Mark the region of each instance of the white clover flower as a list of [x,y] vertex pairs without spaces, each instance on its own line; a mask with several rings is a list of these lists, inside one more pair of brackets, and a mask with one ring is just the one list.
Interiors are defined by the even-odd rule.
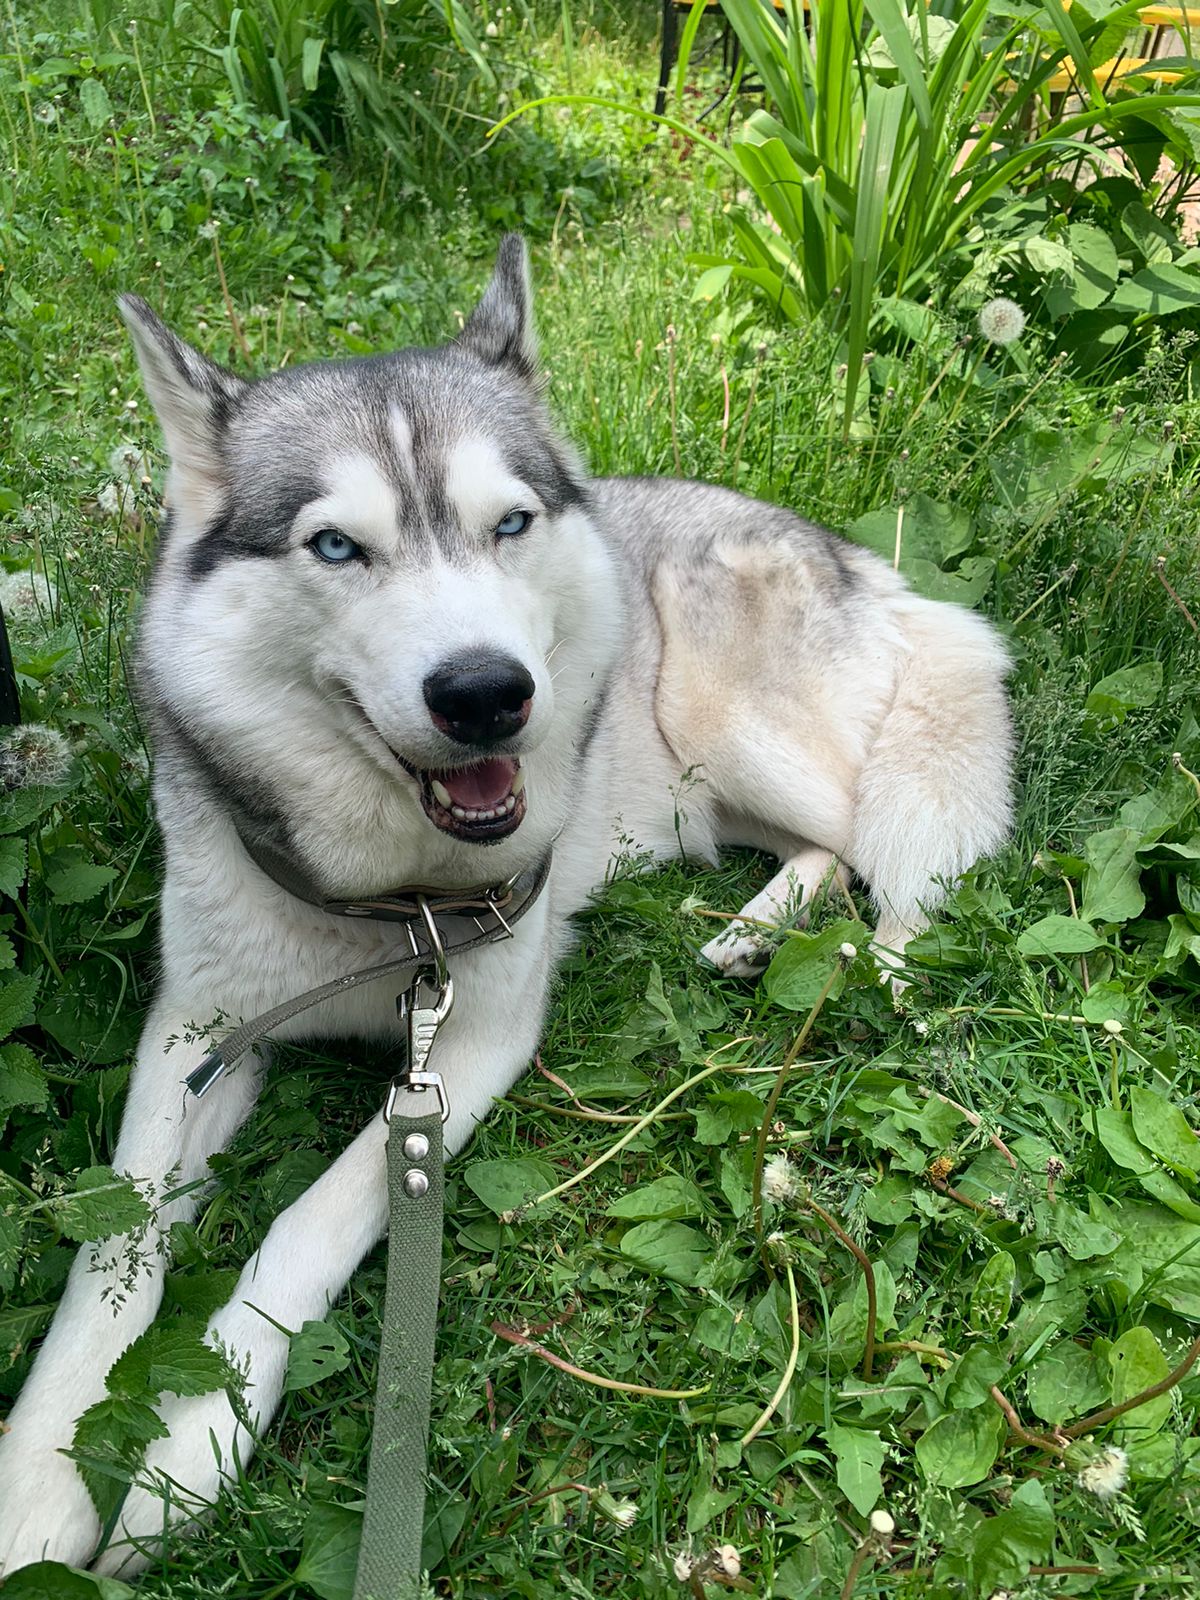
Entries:
[[1007,346],[1019,340],[1026,326],[1026,315],[1017,303],[1007,297],[996,297],[985,304],[979,312],[978,325],[980,333],[988,342],[1000,346]]
[[737,1578],[741,1571],[741,1561],[739,1551],[731,1544],[723,1544],[715,1549],[712,1554],[712,1561],[717,1570],[725,1576],[731,1578]]
[[785,1154],[777,1153],[769,1158],[764,1166],[762,1176],[762,1195],[773,1204],[780,1206],[792,1203],[799,1195],[799,1183],[793,1166]]
[[57,588],[40,572],[31,568],[0,574],[0,605],[5,613],[16,618],[26,617],[54,610],[57,600]]
[[7,789],[57,785],[64,780],[70,767],[71,756],[67,739],[56,730],[42,724],[31,723],[9,729],[0,739],[0,784]]
[[895,1521],[888,1512],[880,1508],[871,1512],[869,1519],[871,1532],[881,1538],[888,1538],[895,1532]]
[[673,1564],[674,1577],[681,1583],[688,1581],[696,1563],[694,1558],[686,1552],[681,1552],[674,1557]]
[[1103,1502],[1112,1499],[1124,1488],[1128,1478],[1128,1459],[1125,1451],[1117,1447],[1108,1447],[1080,1470],[1077,1476],[1079,1486]]

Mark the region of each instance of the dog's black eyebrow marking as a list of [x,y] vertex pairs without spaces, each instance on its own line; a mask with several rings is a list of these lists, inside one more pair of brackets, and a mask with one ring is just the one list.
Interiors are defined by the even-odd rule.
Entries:
[[313,477],[298,476],[257,496],[250,494],[235,506],[228,504],[210,523],[188,554],[188,575],[195,580],[206,577],[224,562],[238,559],[279,557],[289,550],[288,534],[295,519],[304,506],[322,497],[324,489]]
[[557,514],[569,508],[587,506],[588,498],[585,486],[573,477],[549,440],[545,441],[537,455],[510,444],[501,446],[506,467],[513,475],[529,485],[539,496],[549,511]]

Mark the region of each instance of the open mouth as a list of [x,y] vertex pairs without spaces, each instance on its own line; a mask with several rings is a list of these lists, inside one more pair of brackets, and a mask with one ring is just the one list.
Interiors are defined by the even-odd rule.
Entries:
[[514,832],[524,818],[526,810],[525,775],[518,758],[496,757],[460,769],[433,771],[416,769],[399,757],[400,763],[419,783],[422,808],[435,826],[459,839],[481,842],[495,841]]

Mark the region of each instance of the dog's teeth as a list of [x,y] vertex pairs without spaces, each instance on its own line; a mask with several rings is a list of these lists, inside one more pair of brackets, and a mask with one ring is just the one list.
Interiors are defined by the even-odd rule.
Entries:
[[515,809],[516,799],[511,793],[504,803],[504,809],[506,813],[510,813]]
[[492,809],[485,809],[476,813],[478,820],[489,820],[494,818],[496,812]]
[[452,798],[447,788],[440,781],[433,779],[430,785],[433,796],[444,809],[452,809]]
[[524,789],[526,781],[526,775],[522,768],[519,767],[512,781],[510,793],[514,799],[522,793]]
[[469,816],[468,812],[459,806],[451,806],[451,813],[456,819],[463,820]]

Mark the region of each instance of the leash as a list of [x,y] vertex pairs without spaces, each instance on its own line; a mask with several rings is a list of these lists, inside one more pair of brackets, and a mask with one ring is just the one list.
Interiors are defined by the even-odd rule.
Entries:
[[[444,1198],[443,1126],[451,1109],[442,1076],[427,1065],[438,1033],[453,1008],[454,990],[446,956],[512,937],[512,929],[539,897],[550,874],[551,850],[534,868],[499,886],[448,895],[408,888],[365,900],[316,902],[333,914],[403,922],[413,954],[354,972],[308,991],[237,1027],[185,1078],[190,1093],[200,1099],[245,1052],[275,1028],[328,999],[384,977],[410,977],[409,985],[396,999],[408,1046],[405,1066],[391,1081],[383,1113],[388,1129],[389,1242],[385,1300],[365,1512],[353,1600],[419,1600],[425,1595],[421,1559],[432,1378],[440,1285]],[[275,865],[253,852],[257,864],[280,882]]]

